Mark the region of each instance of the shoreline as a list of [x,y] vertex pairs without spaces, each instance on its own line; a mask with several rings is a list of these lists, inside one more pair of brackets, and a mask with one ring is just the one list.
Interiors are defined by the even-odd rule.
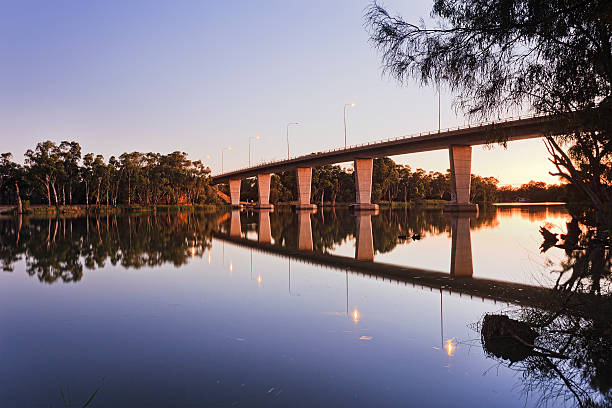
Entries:
[[[56,206],[38,205],[32,206],[21,215],[75,215],[98,214],[145,213],[205,212],[219,212],[233,208],[228,204],[188,204],[166,205],[121,205],[116,207],[103,205],[97,206],[87,206],[80,204],[76,205],[64,205]],[[378,204],[381,209],[419,209],[434,210],[441,209],[450,201],[432,199],[410,202],[382,202]],[[509,202],[478,204],[484,207],[526,207],[549,206],[567,206],[566,202],[541,202],[531,203]],[[351,203],[337,203],[333,206],[330,202],[322,204],[317,204],[317,208],[330,209],[348,209]],[[16,206],[2,205],[0,209],[0,215],[9,216],[16,216]],[[274,204],[276,209],[281,210],[291,209],[295,202],[283,202]],[[244,203],[243,208],[254,210],[256,203]]]

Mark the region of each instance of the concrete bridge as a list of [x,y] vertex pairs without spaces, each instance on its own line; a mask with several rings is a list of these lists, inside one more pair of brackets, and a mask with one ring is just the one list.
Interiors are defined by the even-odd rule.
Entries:
[[258,187],[258,208],[265,209],[273,208],[269,201],[270,181],[272,173],[295,170],[297,174],[298,196],[297,209],[311,210],[317,207],[311,203],[311,188],[312,168],[318,166],[353,161],[356,190],[356,201],[352,208],[356,210],[376,210],[378,206],[371,202],[373,158],[437,150],[449,150],[451,181],[451,203],[445,207],[445,211],[477,211],[477,205],[470,202],[471,160],[472,146],[494,142],[498,140],[511,141],[543,137],[546,132],[550,132],[559,125],[560,120],[552,115],[501,121],[484,124],[397,138],[310,154],[278,161],[265,163],[212,176],[212,184],[229,183],[232,206],[240,206],[240,186],[242,178],[257,177]]

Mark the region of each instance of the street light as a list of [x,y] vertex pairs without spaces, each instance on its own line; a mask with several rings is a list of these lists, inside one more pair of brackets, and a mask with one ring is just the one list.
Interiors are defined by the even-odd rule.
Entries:
[[289,159],[289,126],[292,125],[298,125],[301,123],[297,122],[290,122],[292,123],[288,123],[286,128],[287,130],[286,134],[287,144],[287,159]]
[[251,139],[259,140],[260,138],[260,136],[258,135],[253,137],[254,136],[249,137],[249,162],[248,160],[249,168],[251,165]]
[[224,151],[226,150],[231,151],[232,149],[232,147],[231,146],[227,146],[227,147],[222,149],[221,151],[222,155],[222,169],[221,173],[223,173],[224,169]]
[[353,103],[349,103],[351,104],[345,104],[344,107],[344,132],[345,150],[347,147],[347,135],[346,118],[346,108],[349,107],[353,107],[357,104]]

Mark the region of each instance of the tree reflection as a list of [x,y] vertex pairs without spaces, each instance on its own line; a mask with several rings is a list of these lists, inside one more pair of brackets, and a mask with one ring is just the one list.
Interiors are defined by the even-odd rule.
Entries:
[[121,217],[109,216],[104,217],[28,219],[21,223],[21,218],[0,220],[0,257],[4,271],[13,272],[15,263],[21,260],[25,261],[25,270],[31,276],[36,276],[42,282],[49,283],[60,282],[76,282],[82,279],[84,269],[94,269],[104,267],[107,262],[129,268],[153,267],[169,263],[178,266],[185,264],[193,256],[202,256],[205,250],[211,247],[211,231],[213,227],[209,219],[202,215],[190,214],[145,215]]
[[567,224],[566,234],[555,234],[543,228],[544,242],[541,247],[543,252],[554,246],[565,249],[565,258],[554,272],[558,274],[555,289],[555,297],[551,302],[552,307],[547,311],[531,308],[520,308],[508,311],[508,316],[496,315],[486,315],[481,324],[482,345],[489,355],[522,374],[522,382],[527,394],[542,394],[542,404],[562,402],[583,407],[612,407],[612,303],[609,229],[581,225],[574,219]]

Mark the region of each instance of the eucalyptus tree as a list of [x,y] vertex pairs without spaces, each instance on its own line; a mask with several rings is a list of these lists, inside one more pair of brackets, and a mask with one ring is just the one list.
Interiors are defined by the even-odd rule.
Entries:
[[105,178],[107,172],[106,165],[104,161],[104,157],[101,155],[96,155],[92,163],[92,172],[93,180],[96,184],[96,205],[99,206],[101,201],[101,194],[102,182]]
[[12,153],[4,153],[0,155],[0,191],[2,191],[3,187],[10,192],[14,192],[15,197],[15,201],[17,205],[17,213],[21,214],[24,212],[21,198],[19,185],[23,182],[24,176],[24,171],[23,166],[12,161]]
[[90,186],[92,181],[93,173],[93,168],[94,158],[93,153],[87,153],[83,158],[83,164],[80,170],[80,176],[82,180],[85,185],[85,203],[87,208],[89,206]]
[[46,195],[48,205],[52,205],[51,196],[52,189],[56,205],[59,204],[55,185],[59,169],[58,163],[59,159],[59,151],[56,145],[51,140],[37,143],[35,150],[28,149],[25,154],[25,162],[27,166],[28,175],[32,177],[39,185],[41,189]]
[[81,174],[79,163],[81,159],[81,148],[78,142],[70,141],[62,141],[59,146],[59,160],[60,160],[68,189],[68,203],[72,205],[73,197],[73,186],[80,181]]
[[139,152],[135,152],[127,153],[127,152],[122,154],[119,158],[121,171],[124,177],[127,181],[127,203],[129,206],[132,202],[133,193],[132,184],[132,180],[139,175],[141,168],[143,159],[143,155]]
[[381,200],[386,196],[389,203],[391,203],[397,191],[399,182],[399,174],[396,163],[390,158],[385,157],[374,159],[372,180],[373,184],[373,196],[377,201]]

